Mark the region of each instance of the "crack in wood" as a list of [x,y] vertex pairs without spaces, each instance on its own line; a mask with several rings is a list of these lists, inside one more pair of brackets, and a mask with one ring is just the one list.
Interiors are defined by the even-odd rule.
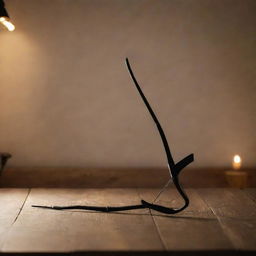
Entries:
[[[166,251],[167,249],[163,240],[158,226],[156,222],[155,221],[154,216],[152,214],[151,209],[148,209],[149,213],[150,217],[151,216],[153,224],[154,224],[154,226],[156,229],[158,237],[164,250]],[[136,191],[140,199],[142,199],[138,189],[136,189]]]
[[204,202],[209,208],[213,214],[216,218],[220,226],[223,233],[229,241],[231,245],[232,245],[235,250],[237,246],[235,245],[237,245],[236,238],[232,232],[232,230],[228,229],[228,228],[222,220],[222,216],[221,218],[214,209],[215,208],[211,206],[204,197],[200,196],[200,195],[196,190],[196,192],[198,195]]
[[150,214],[155,227],[157,231],[157,233],[158,235],[164,250],[166,251],[167,249],[166,245],[165,245],[164,241],[160,232],[160,230],[156,222],[152,213],[152,211],[153,210],[149,209]]
[[25,198],[19,211],[11,226],[13,226],[17,220],[19,216],[21,213],[21,212],[23,209],[29,195],[31,191],[31,189],[28,189],[28,192]]

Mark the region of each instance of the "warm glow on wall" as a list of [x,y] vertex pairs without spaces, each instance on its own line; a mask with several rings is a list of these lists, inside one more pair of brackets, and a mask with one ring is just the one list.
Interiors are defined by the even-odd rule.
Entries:
[[10,31],[14,31],[15,30],[15,26],[13,25],[9,19],[10,18],[4,17],[0,17],[0,23],[4,26]]
[[5,8],[5,4],[3,0],[0,0],[0,24],[1,24],[10,31],[14,31],[15,29],[15,27],[10,20],[10,18],[6,9]]

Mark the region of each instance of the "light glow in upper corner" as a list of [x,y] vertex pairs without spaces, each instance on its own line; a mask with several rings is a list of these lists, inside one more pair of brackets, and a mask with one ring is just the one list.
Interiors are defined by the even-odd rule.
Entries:
[[232,164],[234,169],[236,170],[240,169],[242,161],[241,157],[239,155],[235,155],[233,158],[233,163]]
[[0,17],[0,24],[1,22],[3,26],[4,25],[9,31],[14,31],[15,29],[15,27],[10,20],[6,17]]

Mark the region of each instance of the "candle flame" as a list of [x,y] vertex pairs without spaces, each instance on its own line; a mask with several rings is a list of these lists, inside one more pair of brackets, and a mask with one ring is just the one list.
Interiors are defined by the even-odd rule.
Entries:
[[233,158],[233,163],[232,164],[234,169],[237,170],[241,168],[241,164],[242,160],[240,156],[239,155],[235,155]]
[[241,157],[239,155],[235,155],[233,159],[234,162],[236,163],[240,163],[241,161]]

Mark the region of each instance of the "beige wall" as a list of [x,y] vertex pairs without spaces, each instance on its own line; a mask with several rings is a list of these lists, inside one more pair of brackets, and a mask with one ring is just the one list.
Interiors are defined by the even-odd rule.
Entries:
[[256,159],[256,0],[154,0],[149,1],[137,0],[90,0],[5,0],[8,10],[16,26],[16,30],[12,33],[0,30],[0,151],[10,151],[14,156],[10,163],[14,166],[88,166],[92,167],[113,166],[165,166],[166,162],[164,152],[156,129],[129,77],[124,60],[128,56],[139,82],[157,114],[167,135],[176,161],[190,153],[195,153],[195,167],[229,165],[232,157],[236,152],[242,155],[246,166],[255,166]]

